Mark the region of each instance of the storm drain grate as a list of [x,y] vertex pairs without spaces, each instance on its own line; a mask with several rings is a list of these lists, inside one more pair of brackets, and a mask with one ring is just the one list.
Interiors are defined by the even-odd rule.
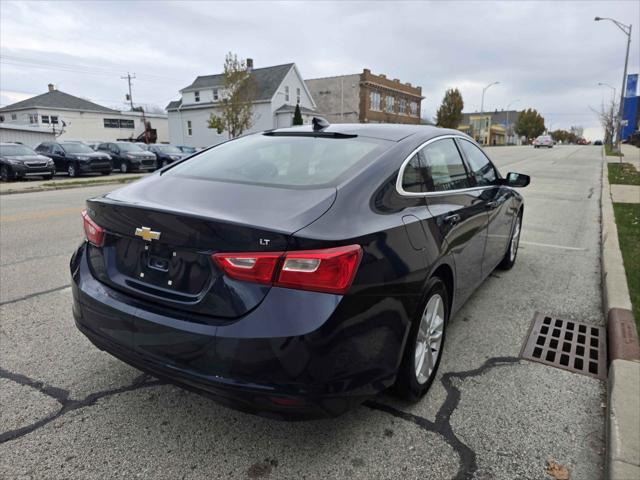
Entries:
[[532,324],[529,335],[521,351],[521,358],[530,360],[570,371],[587,375],[601,379],[606,379],[607,373],[606,336],[604,327],[598,327],[581,322],[566,320],[544,315],[536,312]]

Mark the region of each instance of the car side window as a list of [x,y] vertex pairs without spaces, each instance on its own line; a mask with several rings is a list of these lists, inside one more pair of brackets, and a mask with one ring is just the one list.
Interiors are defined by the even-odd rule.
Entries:
[[62,148],[60,146],[56,145],[54,146],[53,147],[53,151],[52,153],[57,155],[61,155],[63,152]]
[[416,193],[425,192],[424,170],[420,155],[416,153],[405,166],[402,178],[402,189],[407,192]]
[[463,139],[459,142],[471,169],[471,172],[478,186],[494,185],[498,177],[495,168],[484,153],[476,146],[470,142]]
[[426,173],[427,191],[431,191],[436,192],[462,189],[470,187],[469,178],[461,156],[452,137],[429,143],[421,152],[424,157],[424,162],[426,169]]

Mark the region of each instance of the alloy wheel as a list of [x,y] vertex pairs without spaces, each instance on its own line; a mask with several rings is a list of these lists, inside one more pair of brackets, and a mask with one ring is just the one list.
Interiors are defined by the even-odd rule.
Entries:
[[76,172],[75,167],[73,164],[69,164],[67,168],[68,174],[70,177],[74,177],[76,176]]
[[445,310],[443,298],[438,294],[434,294],[429,300],[422,315],[416,341],[414,365],[417,382],[422,385],[428,381],[437,363],[441,351],[443,335],[445,315]]
[[128,167],[127,163],[123,161],[120,166],[120,169],[121,173],[127,173],[128,169]]

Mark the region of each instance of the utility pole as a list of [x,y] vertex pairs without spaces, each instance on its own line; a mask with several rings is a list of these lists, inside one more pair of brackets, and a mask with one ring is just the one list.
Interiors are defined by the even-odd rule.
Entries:
[[133,103],[132,96],[131,80],[136,78],[134,72],[133,76],[129,74],[129,71],[126,76],[121,77],[121,79],[127,80],[128,84],[128,89],[129,93],[128,95],[128,99],[130,103],[131,108],[132,112],[134,107]]

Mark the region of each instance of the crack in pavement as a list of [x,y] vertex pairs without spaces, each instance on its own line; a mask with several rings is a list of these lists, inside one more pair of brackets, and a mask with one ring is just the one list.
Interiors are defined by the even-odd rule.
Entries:
[[441,381],[447,393],[447,397],[436,414],[435,422],[419,416],[398,409],[389,405],[372,400],[367,401],[362,404],[366,407],[386,413],[406,421],[412,422],[423,429],[441,435],[460,457],[459,469],[455,477],[456,480],[466,480],[472,478],[478,468],[475,451],[457,437],[449,420],[460,403],[461,393],[459,389],[453,385],[452,378],[465,379],[471,377],[478,376],[495,367],[510,365],[519,363],[520,357],[493,357],[488,359],[479,368],[458,372],[448,372],[442,375]]
[[2,302],[0,302],[0,306],[2,306],[26,300],[43,295],[70,288],[69,284],[66,285],[30,294]]
[[159,380],[149,380],[153,377],[147,374],[142,374],[135,378],[131,384],[122,387],[91,393],[82,399],[78,400],[70,398],[70,393],[66,390],[48,385],[46,383],[32,379],[24,375],[7,371],[0,367],[0,378],[7,379],[21,385],[33,388],[57,401],[62,406],[58,411],[27,426],[12,430],[0,433],[0,444],[17,439],[38,429],[69,412],[85,407],[94,405],[100,399],[122,393],[133,391],[142,388],[164,385],[166,383]]

